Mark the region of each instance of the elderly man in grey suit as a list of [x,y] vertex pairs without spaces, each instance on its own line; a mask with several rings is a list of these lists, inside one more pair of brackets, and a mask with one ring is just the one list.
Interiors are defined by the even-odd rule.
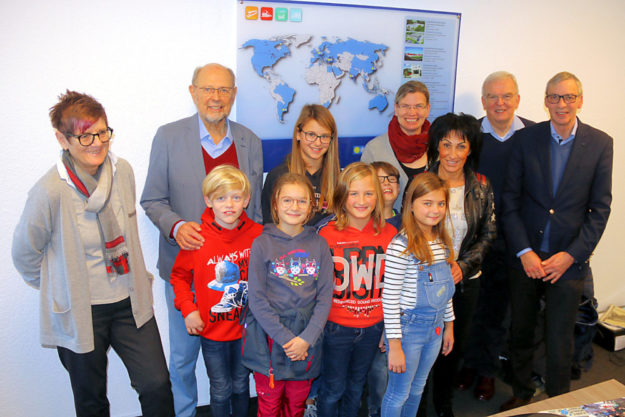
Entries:
[[188,335],[182,314],[174,308],[174,292],[169,280],[174,261],[180,249],[193,250],[207,244],[200,234],[200,219],[205,207],[201,186],[202,180],[214,167],[223,164],[238,166],[249,178],[252,192],[250,202],[246,210],[249,217],[257,221],[261,220],[260,198],[263,175],[263,163],[261,141],[250,129],[227,119],[236,96],[235,76],[231,69],[218,64],[208,64],[195,70],[189,90],[198,112],[192,116],[159,127],[153,141],[147,177],[141,200],[141,204],[147,215],[160,231],[158,268],[160,276],[165,280],[166,298],[169,315],[170,360],[169,367],[175,406],[176,416],[194,416],[197,403],[197,386],[195,374],[195,367],[200,348],[200,338]]

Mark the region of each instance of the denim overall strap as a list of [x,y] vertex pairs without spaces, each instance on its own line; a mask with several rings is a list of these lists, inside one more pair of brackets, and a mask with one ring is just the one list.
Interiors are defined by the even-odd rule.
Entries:
[[440,262],[433,265],[421,264],[417,266],[417,284],[416,282],[417,296],[416,305],[414,309],[404,311],[403,314],[417,314],[422,317],[431,317],[435,323],[441,323],[448,302],[454,294],[455,288],[451,274],[450,266],[445,262]]

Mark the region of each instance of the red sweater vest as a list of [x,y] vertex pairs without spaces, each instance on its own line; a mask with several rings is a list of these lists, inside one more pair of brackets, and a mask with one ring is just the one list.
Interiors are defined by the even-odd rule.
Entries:
[[207,174],[211,172],[214,167],[224,164],[229,164],[234,166],[238,168],[238,162],[235,144],[233,142],[228,149],[221,155],[216,158],[212,158],[206,151],[202,146],[203,157],[206,173]]

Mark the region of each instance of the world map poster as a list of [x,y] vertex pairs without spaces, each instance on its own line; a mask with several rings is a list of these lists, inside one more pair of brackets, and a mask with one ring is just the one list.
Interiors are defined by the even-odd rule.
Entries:
[[264,168],[265,172],[281,163],[290,149],[294,126],[301,109],[306,104],[321,104],[330,110],[337,123],[340,159],[342,165],[358,160],[365,144],[372,138],[385,132],[394,113],[394,96],[400,85],[409,80],[417,80],[426,84],[430,92],[430,120],[453,110],[460,21],[460,14],[456,13],[366,6],[296,2],[240,1],[237,8],[237,77],[236,120],[254,131],[263,140]]

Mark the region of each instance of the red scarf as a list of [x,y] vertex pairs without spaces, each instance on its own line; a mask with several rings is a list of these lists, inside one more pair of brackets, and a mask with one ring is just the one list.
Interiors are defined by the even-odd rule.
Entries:
[[397,158],[400,162],[405,164],[413,162],[421,158],[427,149],[429,126],[430,128],[430,123],[427,119],[422,126],[420,134],[412,135],[407,135],[401,128],[397,119],[397,116],[394,116],[389,124],[388,129],[389,142]]

